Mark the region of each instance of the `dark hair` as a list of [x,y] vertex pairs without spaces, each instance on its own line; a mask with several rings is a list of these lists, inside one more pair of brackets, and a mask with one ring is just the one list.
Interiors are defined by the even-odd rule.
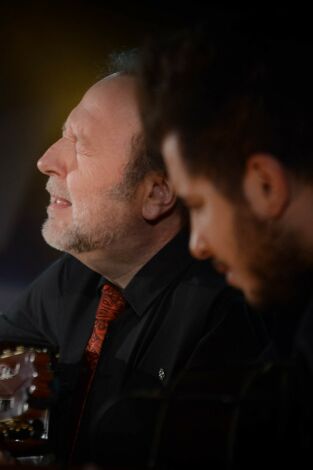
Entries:
[[311,65],[312,45],[310,41],[259,39],[254,37],[235,35],[227,39],[213,39],[204,27],[185,32],[164,40],[151,41],[146,45],[140,64],[140,103],[148,144],[159,151],[162,140],[168,132],[177,132],[183,156],[190,171],[198,174],[203,172],[227,193],[233,195],[238,191],[246,162],[250,155],[257,152],[270,153],[298,176],[305,178],[313,178],[313,74]]
[[[148,172],[154,171],[166,173],[166,169],[160,152],[147,146],[146,141],[143,135],[136,135],[133,139],[131,145],[132,158],[130,160],[125,169],[125,183],[130,193],[136,188],[138,184]],[[140,53],[139,49],[134,48],[117,52],[113,52],[109,57],[106,66],[106,73],[109,74],[118,73],[122,75],[128,75],[137,78],[138,64]]]

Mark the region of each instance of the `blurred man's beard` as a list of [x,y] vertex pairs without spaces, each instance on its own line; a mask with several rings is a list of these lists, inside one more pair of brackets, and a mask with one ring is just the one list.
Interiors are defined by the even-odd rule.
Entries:
[[235,217],[235,233],[239,250],[246,265],[247,272],[255,282],[255,288],[245,295],[251,305],[262,310],[273,308],[284,308],[288,309],[301,308],[308,300],[312,291],[313,277],[313,250],[305,245],[299,234],[295,234],[291,229],[279,226],[278,221],[268,222],[261,221],[254,216],[249,209],[241,206],[237,210]]

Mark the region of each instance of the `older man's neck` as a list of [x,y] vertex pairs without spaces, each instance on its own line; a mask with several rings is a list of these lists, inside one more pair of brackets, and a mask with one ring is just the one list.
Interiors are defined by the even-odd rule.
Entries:
[[99,273],[115,285],[121,288],[125,288],[140,269],[177,234],[181,228],[180,224],[171,227],[171,229],[150,237],[144,240],[140,239],[135,242],[129,243],[125,242],[125,245],[119,249],[113,249],[109,254],[101,250],[87,253],[74,254],[75,257],[92,270]]

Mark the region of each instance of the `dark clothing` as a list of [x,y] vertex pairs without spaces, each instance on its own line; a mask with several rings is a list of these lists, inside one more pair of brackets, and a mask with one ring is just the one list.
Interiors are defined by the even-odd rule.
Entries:
[[[128,461],[138,458],[138,450],[134,444],[146,432],[147,419],[128,406],[111,406],[115,399],[123,394],[140,389],[147,393],[152,390],[165,387],[182,369],[196,348],[198,352],[194,356],[195,363],[204,368],[207,362],[214,364],[252,362],[262,355],[269,344],[262,320],[254,313],[247,310],[239,293],[226,285],[222,277],[215,273],[210,263],[197,261],[189,255],[187,234],[182,232],[160,251],[138,272],[124,291],[127,304],[125,311],[111,324],[102,349],[95,377],[82,421],[81,432],[78,440],[76,457],[79,462],[103,459],[103,434],[107,438],[104,455],[106,464],[126,457]],[[64,445],[72,400],[75,395],[84,367],[81,361],[84,350],[92,330],[101,287],[105,280],[69,255],[65,255],[38,278],[12,307],[0,316],[0,340],[34,344],[47,345],[59,352],[58,388],[60,396],[55,427],[58,453],[63,459],[68,450]],[[90,436],[96,431],[99,439],[90,441]],[[99,453],[95,444],[96,440],[100,448]]]
[[292,355],[293,357],[301,356],[303,357],[308,369],[313,374],[313,294],[308,303],[305,311],[302,316],[301,321],[299,327],[296,332],[293,346]]
[[[313,462],[313,296],[304,307],[291,311],[281,312],[273,323],[273,339],[275,343],[277,360],[267,366],[254,382],[242,411],[242,418],[241,435],[238,435],[237,464],[234,468],[250,468],[253,461],[253,468],[262,469],[270,462],[276,468],[312,468]],[[260,455],[255,465],[254,463],[255,455]]]
[[[171,396],[171,405],[168,409],[158,445],[158,463],[170,462],[170,469],[180,469],[192,466],[228,470],[263,469],[269,466],[276,468],[312,468],[313,462],[313,297],[301,308],[286,306],[284,311],[265,313],[272,315],[270,324],[273,343],[270,360],[252,365],[241,364],[220,369],[212,366],[200,369],[198,374],[188,371],[182,376]],[[183,454],[178,449],[184,449]]]

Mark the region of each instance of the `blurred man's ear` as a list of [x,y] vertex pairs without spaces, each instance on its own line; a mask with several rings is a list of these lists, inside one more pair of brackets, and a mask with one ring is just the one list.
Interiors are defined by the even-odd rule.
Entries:
[[145,187],[142,209],[142,214],[145,219],[149,221],[154,221],[170,212],[176,203],[176,195],[172,184],[164,174],[155,173],[151,173],[146,176],[144,183]]
[[290,197],[290,183],[287,172],[279,161],[269,154],[254,154],[247,160],[245,173],[243,181],[243,188],[244,194],[254,213],[262,219],[277,219],[282,215],[288,205]]

